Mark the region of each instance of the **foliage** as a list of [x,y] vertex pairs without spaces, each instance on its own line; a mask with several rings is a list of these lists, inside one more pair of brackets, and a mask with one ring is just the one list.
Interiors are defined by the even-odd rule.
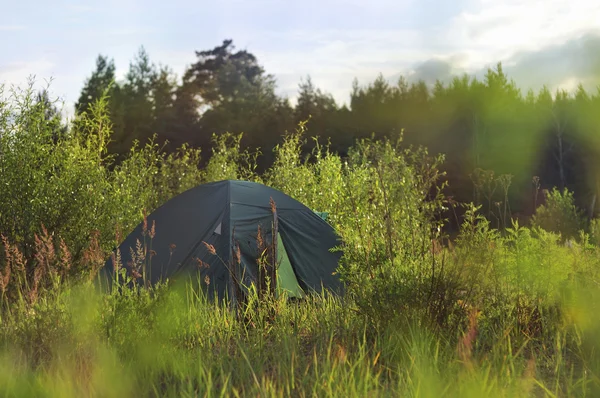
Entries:
[[213,134],[213,154],[206,166],[204,171],[205,177],[205,181],[210,182],[231,179],[246,179],[250,180],[255,179],[256,159],[260,152],[251,152],[248,150],[242,150],[241,145],[242,134],[236,135],[225,133],[221,135]]
[[[599,392],[597,347],[599,325],[594,316],[599,290],[588,279],[598,277],[598,248],[579,246],[573,250],[557,244],[555,238],[540,240],[525,230],[515,232],[505,242],[485,226],[471,223],[478,219],[473,211],[465,222],[463,240],[455,248],[459,257],[468,261],[481,259],[491,265],[484,274],[463,265],[464,275],[454,274],[459,282],[479,293],[466,295],[457,301],[462,326],[453,337],[451,330],[443,335],[405,313],[398,313],[390,324],[373,330],[369,323],[370,314],[358,314],[347,298],[313,297],[299,303],[282,300],[273,302],[273,307],[251,306],[241,318],[219,303],[209,302],[189,285],[115,291],[109,295],[98,295],[92,285],[56,286],[56,293],[3,317],[0,335],[3,342],[0,388],[8,394],[35,395],[172,396],[220,395],[425,396],[571,396],[594,395]],[[559,267],[538,285],[543,289],[531,291],[529,283],[513,283],[526,272],[535,271],[535,258],[552,261]],[[493,242],[506,248],[494,251],[484,260],[475,248]],[[511,274],[513,258],[519,262],[521,275]],[[589,281],[570,279],[564,267],[573,275],[585,276]],[[527,281],[537,282],[537,275],[531,274]],[[501,264],[507,253],[506,270]],[[545,289],[550,284],[559,290]]]
[[554,187],[551,191],[547,192],[545,204],[540,205],[537,209],[531,220],[532,225],[539,227],[551,232],[560,233],[565,240],[575,237],[579,235],[579,231],[584,229],[585,225],[585,220],[583,212],[574,204],[573,193],[565,189],[562,192]]
[[432,240],[440,237],[440,222],[436,220],[442,209],[441,186],[435,186],[442,176],[436,167],[442,159],[429,156],[425,149],[403,150],[398,142],[363,139],[351,149],[348,159],[343,162],[325,146],[316,145],[311,157],[301,159],[301,147],[303,143],[304,125],[294,134],[288,135],[282,144],[275,149],[276,154],[273,167],[266,173],[266,183],[289,194],[312,208],[329,213],[331,223],[339,233],[344,243],[342,265],[339,271],[361,313],[371,314],[376,323],[394,319],[407,308],[425,305],[427,297],[431,295],[432,281],[435,277],[435,259],[432,267],[429,252]]
[[13,89],[9,95],[0,95],[0,153],[0,183],[4,188],[0,196],[0,231],[11,242],[19,247],[25,259],[27,271],[30,276],[34,266],[35,236],[42,234],[44,228],[64,240],[75,260],[81,260],[92,237],[98,234],[99,244],[104,251],[114,246],[115,228],[126,234],[142,220],[142,210],[151,211],[174,195],[201,182],[204,175],[199,171],[200,151],[183,145],[178,152],[167,154],[152,140],[140,148],[137,142],[124,160],[117,164],[108,152],[108,145],[112,136],[107,92],[74,120],[69,129],[58,134],[56,117],[47,117],[54,111],[54,103],[47,101],[37,101],[30,86],[26,90]]
[[[56,118],[48,118],[50,102],[36,100],[30,91],[17,92],[0,102],[0,183],[6,188],[0,201],[0,230],[4,233],[0,263],[0,389],[8,395],[111,396],[283,395],[288,396],[468,396],[596,396],[600,391],[598,299],[600,295],[600,249],[597,244],[597,222],[592,222],[589,235],[575,222],[581,216],[569,191],[552,190],[529,228],[510,218],[510,209],[496,214],[504,220],[496,229],[487,208],[447,201],[442,156],[431,156],[423,147],[408,147],[402,134],[396,140],[361,137],[342,158],[314,136],[308,155],[305,122],[275,147],[272,166],[258,175],[256,164],[259,153],[243,147],[241,134],[213,134],[213,152],[202,169],[199,149],[184,145],[170,154],[154,139],[136,143],[117,163],[107,148],[112,135],[107,92],[77,117],[65,134],[56,135]],[[141,243],[138,267],[119,284],[107,294],[98,294],[92,281],[110,249],[149,212],[174,195],[197,184],[226,178],[256,180],[281,190],[314,209],[329,213],[329,220],[341,237],[343,256],[338,272],[347,287],[344,297],[311,296],[297,302],[269,296],[267,289],[252,290],[236,314],[222,303],[210,302],[193,286],[211,281],[194,281],[188,285],[129,286],[130,281],[144,277],[144,261],[151,250]],[[506,194],[511,179],[480,170],[474,179],[484,194],[497,183]],[[449,204],[463,209],[457,234],[450,239],[443,233]],[[156,229],[146,223],[144,233],[151,238]],[[493,84],[497,91],[507,83],[500,79]]]
[[[0,112],[6,116],[2,120],[0,142],[0,178],[3,189],[0,195],[0,229],[10,240],[23,245],[28,255],[32,246],[34,234],[39,232],[42,223],[50,230],[60,235],[77,254],[88,240],[90,231],[105,228],[109,209],[103,205],[103,198],[110,186],[102,160],[106,140],[111,131],[103,115],[105,103],[99,103],[92,116],[84,115],[69,133],[57,140],[54,134],[54,121],[45,119],[48,103],[33,101],[32,90],[15,90],[0,105]],[[91,219],[89,214],[99,214]]]
[[80,97],[75,106],[76,112],[84,112],[88,110],[93,103],[93,102],[102,97],[105,91],[110,88],[115,79],[115,69],[114,60],[109,60],[107,56],[99,55],[96,60],[96,69],[86,81],[84,87],[82,88]]
[[[596,92],[587,92],[581,84],[573,93],[543,87],[537,92],[522,93],[500,63],[486,71],[482,78],[466,75],[453,77],[444,81],[416,81],[410,76],[400,76],[395,83],[382,75],[361,85],[356,79],[350,89],[348,106],[337,103],[331,95],[316,87],[310,77],[300,82],[295,106],[277,91],[277,81],[264,68],[255,54],[245,49],[236,49],[230,38],[214,47],[190,53],[192,59],[179,80],[167,66],[154,66],[143,48],[135,55],[125,79],[111,85],[109,105],[114,132],[109,152],[124,156],[137,140],[142,146],[153,139],[170,154],[186,143],[210,155],[214,143],[213,134],[243,134],[242,147],[263,152],[257,160],[257,172],[265,172],[275,161],[272,150],[287,132],[292,132],[297,124],[304,122],[313,134],[329,140],[328,150],[345,157],[357,140],[371,137],[396,139],[402,131],[405,145],[424,146],[433,154],[444,153],[444,169],[449,186],[446,192],[459,202],[478,202],[479,188],[474,187],[470,178],[477,170],[493,171],[495,176],[510,176],[510,184],[483,211],[495,225],[503,229],[509,227],[511,214],[532,215],[536,206],[529,193],[531,175],[538,175],[541,189],[566,188],[575,193],[575,202],[592,216],[598,212],[598,136],[600,95]],[[78,109],[84,109],[101,95],[115,75],[114,64],[105,56],[100,56],[94,71],[83,88]],[[309,139],[302,147],[302,155],[311,155],[316,143]]]

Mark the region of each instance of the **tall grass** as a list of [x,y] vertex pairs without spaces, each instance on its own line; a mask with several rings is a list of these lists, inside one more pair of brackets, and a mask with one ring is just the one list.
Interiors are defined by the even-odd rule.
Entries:
[[[451,240],[443,234],[444,214],[453,203],[444,198],[443,157],[431,156],[423,148],[404,148],[401,140],[359,140],[344,160],[317,141],[311,157],[300,157],[306,134],[302,125],[275,149],[275,164],[262,176],[255,175],[256,155],[241,149],[239,135],[214,136],[215,148],[205,168],[199,170],[200,150],[184,147],[177,154],[165,155],[153,142],[136,148],[118,165],[102,149],[110,135],[103,99],[72,125],[66,136],[55,142],[44,138],[52,129],[34,102],[20,101],[16,92],[0,107],[0,151],[1,181],[11,202],[0,204],[3,249],[0,270],[0,392],[10,396],[420,396],[597,396],[600,392],[600,320],[597,315],[600,295],[600,252],[596,220],[585,226],[568,193],[553,192],[528,226],[511,220],[508,204],[484,209],[467,203],[458,235]],[[148,212],[176,194],[199,183],[225,178],[257,180],[286,192],[316,210],[325,211],[344,242],[339,274],[348,287],[345,297],[313,296],[295,302],[268,293],[266,288],[251,290],[237,314],[226,303],[209,301],[194,283],[116,289],[101,295],[94,284],[94,276],[114,246]],[[144,278],[141,269],[127,278]],[[22,161],[31,166],[26,170],[16,164]],[[477,180],[483,195],[486,185]]]

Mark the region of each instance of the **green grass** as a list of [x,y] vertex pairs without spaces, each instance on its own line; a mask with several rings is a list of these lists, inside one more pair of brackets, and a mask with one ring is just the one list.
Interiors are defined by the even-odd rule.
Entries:
[[[543,261],[553,258],[556,264],[569,267],[566,274],[544,284],[544,289],[536,292],[529,288],[511,295],[504,291],[504,301],[482,300],[477,312],[456,312],[455,316],[465,313],[465,327],[441,329],[428,320],[428,309],[407,311],[378,326],[372,322],[379,314],[363,314],[350,298],[314,297],[302,302],[270,301],[237,316],[228,307],[207,301],[188,286],[134,291],[109,295],[98,295],[92,284],[61,288],[41,298],[34,305],[3,318],[0,390],[8,396],[426,396],[595,396],[600,390],[598,357],[596,351],[600,345],[600,323],[596,314],[600,290],[597,285],[599,249],[578,246],[573,249],[553,242],[553,251],[543,246],[538,253]],[[498,263],[490,273],[515,266],[513,257],[523,252],[515,238],[511,238],[497,254]],[[535,272],[529,258],[538,249],[530,242],[521,265],[530,272]],[[561,279],[558,293],[549,288]],[[584,271],[582,282],[573,271]]]

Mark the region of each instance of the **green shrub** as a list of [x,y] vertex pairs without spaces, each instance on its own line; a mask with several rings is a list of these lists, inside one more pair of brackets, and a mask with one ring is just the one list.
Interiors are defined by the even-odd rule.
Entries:
[[117,165],[106,149],[112,133],[106,95],[98,99],[86,112],[79,115],[67,131],[57,135],[57,115],[51,118],[47,116],[53,110],[50,102],[36,101],[31,87],[25,90],[13,89],[10,96],[3,95],[3,86],[0,87],[0,183],[4,189],[0,192],[0,231],[13,243],[20,245],[28,261],[33,256],[34,234],[40,234],[43,225],[54,234],[63,238],[77,260],[81,256],[94,231],[100,231],[100,246],[108,251],[114,244],[114,231],[117,226],[126,234],[142,220],[143,210],[150,212],[175,195],[201,182],[204,176],[199,169],[200,151],[184,146],[174,153],[165,155],[153,140],[141,146],[136,143],[124,160]]
[[600,220],[599,218],[595,218],[591,220],[590,219],[589,232],[589,236],[592,242],[597,245],[600,245]]
[[85,246],[93,229],[107,229],[107,220],[110,209],[106,208],[104,198],[111,187],[103,163],[103,148],[110,133],[110,125],[106,123],[105,102],[100,101],[94,109],[95,117],[83,116],[65,136],[55,137],[56,122],[46,117],[50,105],[45,102],[35,102],[31,87],[28,91],[13,89],[10,99],[0,100],[0,114],[4,115],[0,120],[0,184],[3,188],[0,192],[0,231],[13,242],[21,245],[29,259],[34,245],[34,234],[41,232],[42,224],[48,229],[63,238],[76,254]]
[[546,202],[537,208],[531,220],[532,225],[543,229],[550,232],[560,233],[563,239],[566,240],[578,236],[580,230],[585,229],[585,219],[582,211],[575,206],[574,202],[573,193],[569,191],[565,188],[562,192],[554,187],[546,196]]
[[430,293],[432,268],[430,251],[432,239],[439,235],[438,224],[434,218],[442,208],[440,188],[435,185],[442,175],[436,168],[442,158],[433,158],[423,150],[411,151],[401,149],[401,139],[396,142],[367,139],[357,142],[344,162],[326,146],[316,145],[311,157],[304,159],[300,157],[304,131],[302,127],[294,134],[289,134],[281,145],[277,147],[274,165],[266,174],[266,183],[294,197],[313,209],[329,213],[329,221],[339,233],[343,241],[343,257],[339,273],[348,287],[348,293],[355,301],[361,313],[369,315],[375,323],[386,322],[416,305],[421,308],[426,307],[427,298]]
[[256,169],[256,159],[259,154],[258,152],[251,153],[247,150],[242,150],[241,145],[242,134],[234,135],[230,133],[226,133],[219,135],[213,134],[212,141],[213,143],[212,154],[203,172],[205,182],[211,182],[231,179],[235,180],[239,179],[248,180],[253,180],[257,178],[255,171]]

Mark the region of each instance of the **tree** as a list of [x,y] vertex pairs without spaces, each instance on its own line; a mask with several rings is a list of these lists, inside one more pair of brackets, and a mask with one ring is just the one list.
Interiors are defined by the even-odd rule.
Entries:
[[251,83],[244,79],[239,83],[237,93],[234,97],[224,99],[220,104],[210,108],[204,112],[199,123],[202,136],[206,137],[214,133],[221,134],[226,132],[237,133],[244,133],[242,141],[243,146],[261,150],[264,155],[260,165],[264,165],[271,157],[271,150],[277,143],[281,135],[293,125],[293,111],[288,101],[278,97],[275,93],[275,81],[270,77],[264,77]]
[[258,63],[254,55],[244,50],[233,52],[234,48],[232,39],[223,40],[223,44],[210,50],[196,52],[198,61],[189,67],[184,76],[184,85],[192,85],[201,97],[204,105],[214,107],[233,100],[233,99],[247,83],[251,86],[260,84],[261,80],[272,79],[272,76],[265,76],[265,71]]
[[297,122],[304,121],[310,118],[317,120],[326,119],[339,109],[334,99],[330,94],[324,93],[319,89],[314,87],[311,77],[308,75],[306,82],[302,81],[299,85],[299,93],[294,113],[296,123]]
[[125,107],[123,101],[122,88],[115,78],[115,69],[114,60],[109,60],[107,56],[99,55],[96,60],[96,68],[86,82],[82,90],[78,101],[75,106],[76,114],[79,115],[90,110],[91,106],[106,94],[107,105],[113,132],[113,136],[122,137],[125,130]]
[[112,145],[112,151],[119,154],[125,154],[131,147],[134,140],[138,140],[142,144],[152,137],[153,133],[152,90],[152,84],[156,77],[156,72],[155,67],[150,61],[149,56],[144,47],[141,47],[131,63],[130,61],[129,69],[122,87],[122,100],[125,108],[124,123],[124,129],[120,135],[115,135]]
[[171,70],[164,65],[154,76],[151,82],[152,108],[153,127],[157,134],[168,139],[172,136],[173,124],[175,120],[174,108],[175,104],[175,99],[177,88],[177,81]]
[[[348,109],[339,107],[332,95],[324,92],[320,89],[315,87],[309,75],[306,80],[301,81],[296,106],[294,110],[294,119],[296,124],[308,120],[306,125],[310,135],[314,135],[331,140],[331,150],[340,154],[345,155],[348,149],[353,143],[353,135],[349,128],[350,124],[348,114]],[[307,151],[311,151],[315,143],[309,141],[306,146]]]
[[184,74],[182,86],[177,90],[175,104],[177,116],[181,115],[186,120],[186,124],[178,126],[179,134],[184,135],[181,139],[196,146],[209,147],[213,133],[221,134],[225,132],[244,133],[243,145],[262,149],[264,154],[268,154],[286,128],[291,127],[292,117],[292,110],[287,101],[280,98],[275,94],[276,82],[273,76],[266,74],[254,55],[244,50],[235,51],[232,40],[224,40],[222,44],[210,50],[196,52],[197,62],[190,66]]
[[152,63],[148,54],[142,45],[131,62],[120,92],[120,103],[123,114],[123,128],[114,135],[114,139],[110,146],[110,152],[122,155],[126,154],[133,145],[134,141],[138,141],[142,145],[148,142],[156,136],[158,141],[162,143],[174,136],[173,132],[176,128],[173,124],[176,118],[175,107],[175,100],[177,89],[177,81],[171,70],[165,66],[158,67]]
[[96,60],[96,68],[90,77],[86,81],[82,90],[79,98],[75,106],[76,113],[80,113],[88,110],[91,103],[102,97],[103,93],[115,82],[115,69],[114,60],[102,55],[99,55]]
[[196,89],[191,85],[185,83],[176,87],[174,94],[173,111],[174,119],[171,126],[172,134],[170,137],[172,143],[179,143],[188,142],[195,145],[210,144],[210,139],[203,143],[198,136],[200,116],[199,112],[200,106],[200,100]]
[[43,89],[36,95],[36,105],[40,107],[43,113],[43,120],[52,132],[52,140],[55,145],[60,139],[65,138],[68,131],[68,126],[63,123],[61,114],[56,105],[56,100],[51,100],[47,89]]

